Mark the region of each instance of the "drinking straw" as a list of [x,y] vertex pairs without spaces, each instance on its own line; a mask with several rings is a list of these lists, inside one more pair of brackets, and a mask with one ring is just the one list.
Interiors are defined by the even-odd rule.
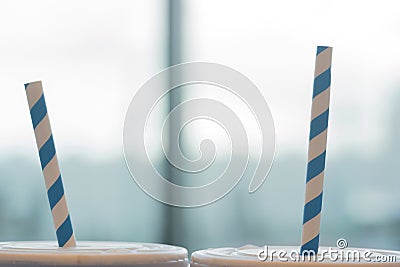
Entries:
[[25,84],[25,88],[33,126],[43,174],[47,191],[47,194],[51,210],[59,247],[72,247],[76,246],[76,243],[70,218],[68,209],[58,162],[53,138],[48,115],[41,81],[34,82]]
[[329,107],[331,76],[332,47],[318,46],[316,59],[313,92],[310,133],[309,139],[308,158],[306,181],[305,206],[304,207],[302,237],[301,248],[301,252],[311,252],[318,253],[320,229],[320,224],[322,204],[323,186],[325,164]]

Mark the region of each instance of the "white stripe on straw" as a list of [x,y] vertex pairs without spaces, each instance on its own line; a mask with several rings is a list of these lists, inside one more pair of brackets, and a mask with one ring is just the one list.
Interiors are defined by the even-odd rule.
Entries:
[[52,214],[58,242],[60,247],[75,247],[76,243],[70,218],[64,191],[54,143],[42,87],[42,83],[39,81],[25,84],[25,88],[29,107],[37,145],[42,169],[46,186],[48,198]]

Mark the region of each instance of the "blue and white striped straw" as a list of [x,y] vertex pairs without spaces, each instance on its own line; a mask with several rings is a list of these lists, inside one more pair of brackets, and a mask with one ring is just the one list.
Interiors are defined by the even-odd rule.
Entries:
[[322,204],[323,186],[325,163],[326,154],[327,134],[329,110],[331,75],[332,47],[318,46],[317,51],[314,80],[311,120],[309,143],[305,201],[303,220],[303,224],[301,250],[302,253],[311,251],[317,254],[319,246],[320,224]]
[[43,173],[54,224],[59,247],[72,247],[76,246],[76,243],[69,214],[61,176],[54,143],[42,87],[41,81],[34,82],[25,84],[25,88],[33,126],[40,158],[41,166]]

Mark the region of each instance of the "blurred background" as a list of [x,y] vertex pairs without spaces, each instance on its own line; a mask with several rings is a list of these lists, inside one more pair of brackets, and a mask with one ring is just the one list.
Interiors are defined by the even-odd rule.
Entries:
[[[56,240],[53,227],[23,84],[27,82],[42,80],[77,240],[112,240],[168,243],[187,247],[190,252],[202,248],[251,244],[300,245],[313,73],[317,44],[334,46],[333,58],[330,120],[321,235],[321,245],[335,246],[337,238],[346,238],[350,246],[400,249],[400,181],[396,169],[399,165],[400,145],[396,138],[400,136],[400,77],[400,31],[399,5],[397,1],[226,1],[197,0],[95,1],[0,1],[0,113],[2,124],[0,136],[0,240]],[[246,176],[231,193],[216,203],[193,209],[171,207],[158,202],[142,192],[130,175],[124,160],[122,144],[123,124],[126,110],[135,93],[148,78],[170,65],[189,61],[208,61],[227,65],[246,75],[257,85],[269,104],[276,127],[276,158],[268,178],[262,187],[253,194],[246,193],[250,178]],[[182,98],[182,94],[168,99],[165,112]],[[201,126],[195,132],[212,132],[215,128]],[[191,144],[190,135],[185,137],[184,144],[190,148]]]

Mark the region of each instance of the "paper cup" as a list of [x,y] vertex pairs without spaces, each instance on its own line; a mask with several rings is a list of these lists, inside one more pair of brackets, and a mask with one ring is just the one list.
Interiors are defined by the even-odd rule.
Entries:
[[306,267],[315,267],[325,265],[337,267],[344,266],[370,267],[381,266],[387,267],[390,266],[400,266],[400,252],[396,251],[390,251],[371,249],[350,248],[340,249],[333,247],[320,247],[319,253],[316,258],[309,259],[307,255],[300,254],[300,248],[294,247],[266,247],[247,246],[240,248],[221,248],[202,250],[193,253],[191,259],[191,267],[254,267],[258,266],[295,267],[301,266]]
[[129,266],[162,267],[188,267],[187,250],[183,248],[174,246],[160,244],[144,243],[112,242],[86,242],[82,241],[77,243],[77,247],[71,248],[59,248],[56,242],[45,242],[8,242],[0,243],[0,266],[34,267],[39,266],[45,267],[56,266],[70,267],[71,266],[87,266],[85,267],[104,266],[114,267]]

